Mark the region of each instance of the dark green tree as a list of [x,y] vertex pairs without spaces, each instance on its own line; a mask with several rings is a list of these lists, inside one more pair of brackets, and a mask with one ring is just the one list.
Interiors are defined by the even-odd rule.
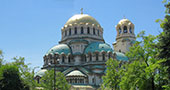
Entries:
[[29,90],[29,87],[25,84],[24,83],[20,77],[20,76],[19,72],[18,67],[15,66],[10,64],[5,64],[7,65],[3,65],[0,69],[0,90]]
[[[165,0],[164,0],[166,9],[166,14],[164,20],[158,20],[162,23],[160,25],[163,30],[163,31],[159,36],[159,42],[158,47],[160,50],[159,57],[163,59],[166,59],[166,63],[165,61],[164,65],[169,66],[170,66],[170,2]],[[170,79],[170,68],[168,68],[169,76]]]
[[36,87],[38,83],[37,84],[36,80],[34,80],[34,73],[35,75],[34,70],[36,67],[34,68],[33,69],[28,67],[30,65],[25,63],[25,58],[23,57],[15,57],[13,58],[14,62],[10,63],[13,64],[15,66],[17,66],[19,70],[20,74],[21,77],[25,84],[29,86],[31,90],[34,90]]

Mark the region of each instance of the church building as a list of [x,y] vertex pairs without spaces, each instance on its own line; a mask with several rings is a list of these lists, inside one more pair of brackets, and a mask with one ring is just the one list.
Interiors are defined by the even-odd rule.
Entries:
[[[62,38],[60,40],[58,45],[56,45],[49,50],[47,52],[44,56],[43,59],[44,63],[41,69],[41,70],[36,73],[36,77],[42,77],[45,71],[55,68],[56,71],[60,71],[61,72],[65,75],[66,79],[72,86],[72,88],[76,88],[76,90],[82,90],[78,88],[90,88],[86,90],[94,90],[100,86],[102,82],[102,77],[106,72],[106,64],[105,66],[106,61],[110,58],[119,60],[123,62],[129,61],[128,60],[128,59],[125,55],[125,54],[129,49],[129,48],[135,41],[136,40],[134,32],[134,24],[129,20],[125,18],[119,21],[117,25],[116,24],[116,29],[117,33],[116,40],[113,44],[114,49],[112,49],[110,45],[106,43],[103,37],[103,34],[104,30],[97,20],[91,16],[87,14],[83,14],[83,12],[80,13],[82,14],[77,14],[71,17],[65,24],[61,29]],[[85,90],[87,89],[82,89]]]

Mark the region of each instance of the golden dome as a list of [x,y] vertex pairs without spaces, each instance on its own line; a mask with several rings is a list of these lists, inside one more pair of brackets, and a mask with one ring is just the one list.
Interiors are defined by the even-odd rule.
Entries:
[[121,20],[120,20],[118,24],[122,24],[120,25],[125,24],[133,23],[131,21],[125,18]]
[[65,26],[66,25],[73,24],[82,24],[80,23],[87,24],[85,23],[93,24],[97,26],[100,26],[100,24],[92,17],[87,14],[77,14],[73,16],[66,22]]

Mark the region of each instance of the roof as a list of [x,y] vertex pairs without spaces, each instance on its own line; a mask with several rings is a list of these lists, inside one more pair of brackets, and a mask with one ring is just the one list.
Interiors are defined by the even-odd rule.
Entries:
[[94,24],[98,26],[100,26],[100,24],[92,17],[87,14],[77,14],[73,16],[66,22],[65,26],[66,25],[72,24],[76,24],[85,23]]
[[58,53],[59,54],[63,54],[61,53],[67,54],[71,53],[71,51],[68,45],[66,44],[60,44],[58,45],[57,45],[51,48],[47,53],[48,54],[54,54]]
[[119,22],[119,24],[127,23],[132,22],[128,19],[124,18],[125,19],[121,19]]
[[71,72],[66,75],[67,76],[82,76],[86,77],[86,75],[82,73],[82,72],[78,70],[75,70]]
[[109,44],[108,44],[101,42],[95,42],[90,44],[89,44],[85,50],[84,52],[86,53],[90,52],[94,52],[99,51],[97,52],[105,51],[106,52],[111,51],[112,52],[113,51]]
[[115,52],[116,54],[116,58],[117,60],[128,61],[128,59],[125,55],[125,54],[119,52]]
[[41,69],[41,70],[37,72],[34,76],[34,77],[38,76],[42,77],[45,73],[47,70],[45,69]]

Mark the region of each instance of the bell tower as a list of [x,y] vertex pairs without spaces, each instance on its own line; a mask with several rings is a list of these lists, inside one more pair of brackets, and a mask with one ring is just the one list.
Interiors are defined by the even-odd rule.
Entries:
[[135,41],[136,40],[134,32],[134,24],[129,20],[125,18],[121,20],[120,20],[118,24],[116,26],[117,35],[116,38],[116,42],[113,43],[114,50],[117,52],[119,52],[126,53]]

